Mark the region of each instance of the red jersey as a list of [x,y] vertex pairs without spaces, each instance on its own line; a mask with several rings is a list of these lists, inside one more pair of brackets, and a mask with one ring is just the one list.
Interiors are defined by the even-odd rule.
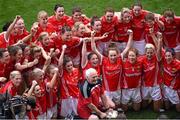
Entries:
[[31,110],[32,111],[28,113],[29,118],[32,119],[37,119],[38,116],[44,114],[47,110],[47,105],[46,100],[47,102],[47,98],[46,94],[47,96],[46,91],[46,85],[44,81],[41,81],[37,84],[40,86],[41,92],[41,96],[39,97],[35,96],[36,98],[36,107],[35,108]]
[[4,63],[0,62],[0,69],[1,67],[0,72],[0,77],[5,77],[4,71],[5,73],[5,67],[6,65]]
[[140,87],[141,83],[142,73],[142,63],[138,60],[136,63],[132,64],[128,61],[130,60],[126,60],[123,64],[123,71],[124,75],[123,73],[124,78],[123,80],[124,88],[135,88]]
[[17,35],[11,34],[10,37],[10,41],[14,41],[15,43],[19,41],[20,40],[21,40],[28,35],[29,35],[29,32],[25,29],[24,29],[22,34],[15,34]]
[[152,87],[156,85],[158,85],[162,82],[161,78],[160,69],[159,63],[160,64],[157,60],[156,56],[154,55],[152,59],[150,60],[148,60],[146,56],[142,56],[143,72],[143,86],[148,87]]
[[[87,42],[86,44],[87,52],[91,52],[92,51],[91,46],[91,42]],[[101,37],[103,35],[100,31],[99,33],[95,33],[95,35],[93,36],[97,37]],[[84,34],[85,35],[81,38],[87,37],[91,37],[91,34],[89,33],[88,33]],[[101,41],[97,40],[96,43],[96,47],[97,45],[97,44]]]
[[163,64],[163,72],[164,70],[163,75],[164,84],[167,85],[167,86],[172,88],[176,90],[176,88],[177,90],[179,86],[178,85],[180,78],[180,62],[177,60],[176,59],[174,60],[169,64],[167,63],[165,59],[162,60]]
[[16,62],[15,60],[10,59],[9,63],[6,64],[4,73],[6,78],[9,78],[10,72],[12,72],[15,68],[15,66],[14,66]]
[[[70,17],[67,21],[67,25],[72,28],[74,25],[76,21],[74,21],[73,17]],[[78,22],[82,22],[85,26],[86,25],[91,21],[88,19],[83,17],[82,16]]]
[[12,97],[16,95],[17,95],[17,89],[14,85],[11,80],[7,82],[4,87],[1,88],[0,93],[2,94],[6,93],[6,90]]
[[82,67],[83,73],[83,80],[86,79],[85,74],[87,69],[92,68],[94,68],[97,72],[98,76],[100,77],[102,73],[101,69],[101,65],[97,65],[96,67],[92,66],[90,62],[88,61],[87,65],[83,68]]
[[64,69],[61,77],[61,83],[60,87],[61,93],[61,99],[66,99],[71,96],[74,98],[78,98],[79,93],[78,84],[78,83],[81,79],[81,75],[79,69],[75,68],[72,69],[74,70],[70,73],[69,73],[65,70]]
[[46,100],[47,102],[47,97],[46,90],[47,86],[46,88],[45,80],[43,81],[42,81],[39,83],[38,83],[40,87],[42,94],[41,92],[41,97],[36,98],[39,100],[39,103],[43,113],[45,113],[47,110],[47,105],[45,104],[47,104]]
[[142,12],[140,16],[135,16],[132,11],[132,13],[131,13],[133,17],[132,22],[132,26],[133,30],[132,28],[133,32],[133,40],[138,41],[142,40],[143,38],[144,40],[144,18],[148,12],[143,10],[142,11]]
[[[38,60],[38,64],[34,65],[31,69],[36,68],[34,67],[42,68],[44,65],[45,61],[46,61],[42,55],[41,55],[37,58]],[[29,61],[30,62],[34,61],[35,57],[34,59],[32,56],[30,56]]]
[[164,39],[163,39],[166,46],[170,48],[173,48],[177,46],[180,42],[180,34],[179,36],[180,32],[180,18],[175,17],[173,22],[169,24],[169,22],[168,24],[163,16],[161,19],[161,20],[164,24],[165,30],[164,28],[163,35]]
[[128,42],[129,37],[129,33],[128,35],[127,30],[130,29],[132,30],[132,22],[130,21],[129,23],[119,22],[118,23],[116,26],[115,39],[115,41],[124,42]]
[[[4,75],[5,69],[5,64],[0,62],[0,69],[1,67],[0,72],[0,77],[5,77],[5,73]],[[4,86],[5,86],[6,81],[4,82],[0,82],[0,89]]]
[[48,45],[46,46],[41,43],[42,42],[37,42],[37,45],[41,47],[43,47],[43,48],[46,52],[50,52],[51,47],[52,48],[56,48],[55,44],[53,40],[50,40]]
[[7,48],[9,46],[14,44],[14,41],[11,39],[9,37],[7,41],[5,38],[5,36],[6,32],[2,32],[1,34],[0,32],[0,48]]
[[[43,107],[42,109],[42,104],[44,104],[45,107],[47,105],[45,104],[44,103],[45,100],[46,102],[46,98],[40,97],[36,97],[36,107],[35,108],[31,110],[32,111],[28,113],[29,120],[30,119],[37,119],[39,115],[40,115],[44,114]],[[44,101],[43,100],[44,98]]]
[[117,26],[118,20],[117,16],[114,16],[111,22],[107,22],[106,18],[104,17],[106,16],[102,16],[101,20],[102,28],[102,34],[107,33],[109,33],[107,38],[106,38],[100,41],[105,42],[106,42],[110,40],[113,40],[114,39],[115,29],[116,24]]
[[86,80],[83,85],[80,87],[81,91],[78,99],[78,103],[77,108],[78,114],[81,118],[86,119],[88,119],[90,115],[91,115],[93,111],[91,111],[91,110],[88,106],[88,104],[92,103],[93,104],[99,109],[100,109],[100,97],[104,94],[104,90],[100,83],[98,83],[94,85],[89,84]]
[[158,25],[156,22],[152,27],[149,27],[146,23],[145,26],[145,31],[144,29],[145,33],[145,39],[146,43],[150,43],[154,45],[154,43],[152,37],[150,35],[149,29],[153,29],[154,32],[152,33],[156,34],[159,30]]
[[67,41],[62,41],[63,46],[64,44],[67,45],[67,50],[66,48],[65,54],[69,55],[70,57],[75,58],[80,52],[80,48],[77,46],[79,46],[81,42],[80,38],[76,37],[72,37],[72,39]]
[[50,33],[48,34],[51,35],[51,33],[55,32],[55,30],[53,26],[49,23],[47,23],[47,25],[45,29],[43,29],[39,24],[38,27],[36,34],[33,36],[32,42],[36,41],[38,39],[41,32],[46,32]]
[[[53,105],[56,105],[58,100],[57,91],[58,93],[58,83],[56,82],[52,89],[48,88],[50,89],[47,89],[47,98],[46,99],[47,103],[45,104],[47,104],[47,108],[51,108],[55,106]],[[48,77],[46,77],[45,82],[46,84],[52,80]]]
[[61,31],[62,27],[66,25],[67,23],[68,18],[69,20],[69,16],[65,15],[59,20],[58,21],[54,15],[52,16],[51,16],[48,18],[48,22],[51,23],[54,28],[54,29],[56,32],[61,33]]
[[103,57],[102,64],[102,69],[103,81],[103,85],[105,89],[105,90],[110,91],[116,91],[120,85],[120,83],[122,72],[122,59],[120,58],[117,59],[116,63],[110,63],[110,61],[108,57]]

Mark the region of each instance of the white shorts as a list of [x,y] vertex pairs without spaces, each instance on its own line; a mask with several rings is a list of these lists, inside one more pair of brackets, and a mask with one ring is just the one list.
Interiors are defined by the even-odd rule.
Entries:
[[107,96],[116,103],[120,103],[121,101],[121,90],[116,90],[118,91],[105,91],[105,95]]
[[132,102],[136,103],[140,103],[142,101],[141,97],[140,88],[130,88],[132,89],[128,88],[126,89],[122,89],[122,104],[126,105],[127,104],[131,101],[130,100],[132,100]]
[[43,119],[47,119],[46,116],[46,112],[42,114],[37,116],[37,118],[38,120],[41,119],[39,120]]
[[180,45],[177,45],[177,46],[173,48],[175,52],[180,52]]
[[145,43],[146,45],[144,38],[143,40],[137,41],[133,41],[133,48],[136,48],[138,51],[140,55],[146,54],[145,53]]
[[102,54],[106,54],[108,48],[110,43],[112,42],[110,41],[106,42],[98,42],[98,46],[97,47],[100,53]]
[[162,98],[161,91],[160,87],[159,86],[155,86],[153,87],[144,87],[140,88],[142,89],[142,99],[146,100],[151,99],[155,101],[160,100]]
[[114,42],[116,45],[120,53],[123,52],[124,49],[126,48],[127,42]]
[[78,99],[76,98],[69,98],[67,99],[62,99],[61,102],[61,108],[60,115],[64,117],[66,117],[66,116],[71,114],[73,111],[75,115],[79,115],[77,113],[77,107]]
[[50,107],[47,111],[47,118],[45,119],[51,119],[55,114],[57,117],[57,104],[51,108]]
[[173,104],[179,104],[180,102],[179,95],[178,97],[178,92],[175,90],[165,85],[164,84],[163,91],[164,99],[165,101],[168,100]]

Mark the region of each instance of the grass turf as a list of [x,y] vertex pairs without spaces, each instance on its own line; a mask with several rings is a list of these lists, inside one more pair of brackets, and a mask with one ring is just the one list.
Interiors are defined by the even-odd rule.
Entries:
[[[17,14],[21,15],[24,18],[26,25],[29,31],[31,24],[36,21],[36,18],[38,11],[43,10],[47,11],[49,15],[53,15],[53,8],[56,3],[60,3],[64,5],[65,9],[65,12],[69,15],[71,15],[71,11],[74,6],[80,6],[85,14],[89,17],[93,16],[94,15],[102,16],[106,7],[112,7],[117,11],[118,11],[123,7],[130,7],[132,3],[133,3],[138,0],[60,0],[62,1],[56,0],[0,0],[0,31],[2,31],[1,29],[5,22],[8,21],[13,20]],[[142,4],[145,9],[153,12],[162,13],[164,9],[168,8],[172,8],[176,13],[178,15],[180,15],[180,10],[179,6],[180,4],[180,0],[141,0]]]
[[[14,19],[16,15],[20,15],[24,18],[27,29],[29,30],[33,22],[35,22],[37,14],[40,10],[44,10],[48,12],[49,16],[53,14],[53,8],[56,3],[60,3],[64,5],[65,10],[66,14],[71,15],[71,11],[74,6],[80,6],[85,14],[89,17],[93,16],[94,15],[102,16],[106,7],[112,7],[116,10],[114,11],[118,11],[123,7],[130,7],[132,3],[136,2],[138,0],[60,0],[62,1],[56,0],[0,0],[0,31],[2,31],[2,27],[6,22]],[[180,9],[179,4],[180,6],[180,0],[141,0],[141,1],[143,5],[144,9],[154,12],[158,13],[162,13],[166,8],[170,8],[174,10],[176,14],[176,15],[180,15]],[[157,118],[158,114],[153,112],[152,109],[145,109],[147,110],[142,110],[139,112],[135,112],[131,110],[127,112],[127,114],[128,118],[133,119],[133,118],[140,119],[148,118],[149,119],[153,119]],[[170,110],[165,113],[167,114],[169,118],[176,118],[179,114],[173,109]]]

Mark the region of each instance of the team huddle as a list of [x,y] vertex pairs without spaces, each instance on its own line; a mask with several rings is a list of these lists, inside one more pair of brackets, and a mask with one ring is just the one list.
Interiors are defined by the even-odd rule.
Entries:
[[122,8],[120,12],[114,12],[113,8],[107,8],[104,15],[100,17],[96,16],[89,18],[83,14],[80,7],[74,7],[71,16],[66,15],[63,5],[57,4],[54,7],[54,15],[49,17],[46,11],[40,11],[37,16],[37,22],[33,23],[30,32],[26,30],[23,18],[17,15],[13,21],[6,23],[3,27],[3,31],[0,35],[0,94],[8,92],[11,96],[22,95],[28,97],[34,97],[36,101],[36,106],[29,108],[25,118],[32,119],[46,119],[57,118],[57,116],[66,117],[72,114],[84,119],[95,119],[107,117],[107,112],[121,107],[126,112],[130,106],[136,111],[146,108],[152,101],[154,111],[158,112],[162,108],[169,109],[173,104],[178,112],[180,112],[180,29],[180,17],[176,16],[174,12],[170,9],[165,10],[162,15],[148,11],[143,9],[141,3],[134,3],[131,8]]

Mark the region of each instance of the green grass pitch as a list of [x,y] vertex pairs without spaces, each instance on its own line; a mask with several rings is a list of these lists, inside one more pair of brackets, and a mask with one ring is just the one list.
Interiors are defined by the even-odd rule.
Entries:
[[[43,10],[47,11],[49,15],[49,16],[53,14],[53,8],[56,3],[60,3],[64,5],[65,11],[67,15],[71,15],[71,11],[74,6],[80,6],[85,14],[89,17],[93,16],[94,15],[102,16],[104,13],[104,9],[107,7],[112,7],[116,10],[114,11],[118,11],[123,7],[130,7],[132,3],[136,2],[138,0],[0,0],[0,32],[2,31],[2,27],[5,23],[7,21],[12,20],[14,19],[16,15],[20,15],[24,18],[26,27],[29,30],[32,24],[32,23],[36,21],[38,11]],[[143,5],[144,9],[154,12],[158,13],[162,13],[166,8],[170,8],[174,10],[177,16],[180,16],[180,0],[140,0]],[[131,109],[127,114],[128,118],[133,119],[156,119],[158,115],[158,114],[154,112],[150,108],[148,109],[142,110],[139,112],[133,112]],[[176,112],[173,107],[173,109],[166,111],[167,114],[169,118],[175,118],[179,115],[180,117],[180,114]]]

